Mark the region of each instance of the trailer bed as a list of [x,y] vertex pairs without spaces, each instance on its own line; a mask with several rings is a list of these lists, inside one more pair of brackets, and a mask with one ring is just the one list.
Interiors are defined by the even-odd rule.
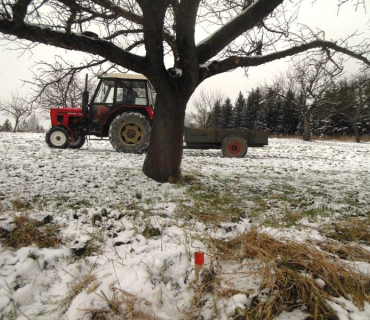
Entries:
[[223,142],[227,137],[234,136],[239,136],[243,138],[246,142],[249,147],[263,147],[264,145],[268,145],[268,131],[264,130],[237,130],[215,129],[197,129],[185,128],[185,142],[187,148],[220,148]]

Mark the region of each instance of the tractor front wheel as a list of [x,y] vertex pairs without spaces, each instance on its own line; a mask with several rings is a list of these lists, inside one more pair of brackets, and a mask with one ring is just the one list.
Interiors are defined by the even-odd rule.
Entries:
[[46,142],[49,147],[52,148],[63,149],[67,148],[70,144],[71,140],[70,136],[67,130],[62,127],[52,127],[47,133],[45,137]]
[[109,138],[111,143],[115,150],[119,152],[132,153],[140,153],[145,152],[149,144],[150,126],[146,118],[142,114],[133,112],[129,112],[117,116],[112,122],[109,131]]
[[226,137],[223,142],[221,147],[223,155],[227,157],[235,157],[240,158],[244,157],[247,152],[247,144],[245,140],[245,139],[240,136],[236,135],[232,135],[227,137]]

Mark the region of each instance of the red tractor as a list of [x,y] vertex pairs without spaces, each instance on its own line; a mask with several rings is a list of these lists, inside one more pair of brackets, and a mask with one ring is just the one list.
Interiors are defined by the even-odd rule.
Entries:
[[141,75],[127,74],[105,74],[99,77],[100,81],[92,98],[89,104],[89,94],[87,90],[87,78],[85,89],[83,96],[82,108],[51,108],[50,113],[52,126],[46,135],[46,142],[50,148],[57,148],[61,149],[70,148],[81,148],[85,142],[85,136],[92,135],[101,139],[108,137],[113,147],[119,152],[140,153],[146,150],[149,142],[150,126],[154,115],[153,111],[155,96],[155,92],[148,79]]

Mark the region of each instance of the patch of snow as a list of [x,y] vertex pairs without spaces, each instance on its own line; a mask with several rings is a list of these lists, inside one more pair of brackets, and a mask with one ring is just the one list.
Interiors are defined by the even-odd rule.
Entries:
[[[91,317],[89,310],[109,310],[108,304],[104,297],[117,300],[123,309],[129,298],[142,307],[141,312],[164,319],[178,319],[190,304],[194,294],[192,284],[195,280],[193,254],[200,249],[206,253],[205,268],[209,267],[214,259],[200,236],[206,234],[223,239],[233,238],[259,224],[258,220],[277,217],[288,208],[294,213],[307,209],[329,214],[313,222],[308,214],[295,226],[278,228],[274,226],[265,227],[261,230],[277,238],[289,239],[301,242],[326,239],[320,230],[321,224],[356,215],[366,215],[370,206],[370,143],[344,143],[333,141],[317,141],[306,143],[297,139],[269,139],[269,145],[263,148],[250,148],[245,158],[233,159],[222,157],[220,150],[185,150],[182,165],[183,172],[192,174],[200,185],[211,190],[221,190],[240,199],[238,207],[243,214],[237,221],[221,222],[211,229],[201,221],[188,222],[194,202],[191,185],[158,184],[144,176],[141,170],[145,155],[116,153],[107,141],[90,141],[80,150],[60,150],[47,148],[42,134],[16,134],[0,133],[0,144],[3,148],[0,154],[0,188],[1,198],[0,227],[9,231],[14,228],[13,217],[24,213],[26,209],[15,209],[13,203],[18,199],[29,201],[33,206],[26,210],[30,217],[41,221],[50,214],[59,225],[64,244],[58,248],[39,248],[33,245],[16,250],[4,247],[0,241],[0,315],[17,314],[20,320],[23,316],[13,308],[13,301],[25,315],[32,319],[75,319]],[[219,319],[227,319],[237,308],[247,308],[260,288],[261,278],[253,273],[253,264],[247,259],[239,264],[225,263],[218,266],[224,288],[242,291],[216,303],[220,311]],[[360,310],[350,301],[340,298],[330,302],[341,319],[361,320],[370,318],[370,305],[365,303],[364,310]],[[93,289],[84,288],[63,308],[63,303],[73,287],[88,275],[95,276]],[[304,319],[307,315],[302,309],[282,314],[275,319]],[[212,301],[208,301],[201,314],[206,320],[214,316]],[[255,203],[254,197],[259,197],[265,206],[256,218],[252,213]],[[370,274],[369,264],[364,262],[351,262],[351,266],[365,273]],[[86,257],[78,257],[73,254],[73,249],[93,250]],[[285,197],[293,199],[292,203],[286,202]],[[241,278],[237,274],[250,274]],[[320,287],[325,284],[318,279]]]

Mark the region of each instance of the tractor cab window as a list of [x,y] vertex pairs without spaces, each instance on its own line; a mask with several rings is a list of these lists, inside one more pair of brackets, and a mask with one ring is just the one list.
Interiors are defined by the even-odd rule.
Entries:
[[115,81],[113,80],[106,80],[102,81],[101,85],[94,101],[95,105],[96,103],[113,104],[114,100],[114,89]]
[[148,84],[148,91],[149,91],[148,93],[150,104],[154,110],[154,108],[156,99],[156,92],[153,86],[149,81]]
[[145,82],[144,81],[140,81],[119,80],[117,83],[117,90],[116,103],[120,104],[135,105],[141,105],[145,106],[148,105],[147,98]]

